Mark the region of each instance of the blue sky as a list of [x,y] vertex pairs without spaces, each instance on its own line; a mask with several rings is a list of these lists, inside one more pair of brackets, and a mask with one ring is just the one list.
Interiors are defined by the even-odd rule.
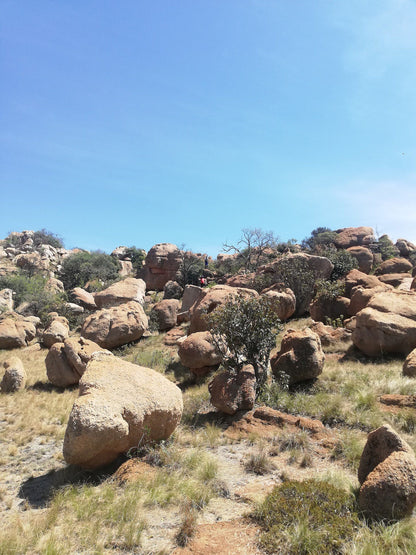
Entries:
[[1,197],[0,238],[14,230],[46,228],[63,237],[66,246],[109,251],[122,243],[148,249],[157,242],[171,242],[216,256],[224,242],[237,241],[241,228],[256,227],[273,231],[283,240],[305,238],[315,227],[373,226],[379,234],[416,240],[415,218],[416,208],[416,4],[415,0],[313,0],[152,0],[89,1],[0,0],[0,187]]

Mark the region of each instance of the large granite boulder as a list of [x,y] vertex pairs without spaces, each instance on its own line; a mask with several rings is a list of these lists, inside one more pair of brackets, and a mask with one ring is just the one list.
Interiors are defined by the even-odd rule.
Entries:
[[89,310],[96,310],[97,306],[94,299],[94,295],[82,288],[77,287],[71,290],[71,297],[75,303]]
[[180,304],[179,300],[175,299],[163,299],[163,300],[155,304],[152,309],[150,315],[150,319],[156,322],[157,328],[160,331],[165,331],[170,329],[176,326],[177,320],[177,316]]
[[330,346],[339,343],[346,343],[351,342],[351,336],[352,332],[350,330],[343,327],[337,327],[335,328],[329,325],[326,325],[321,322],[315,322],[310,325],[310,329],[319,336],[322,346]]
[[67,463],[79,465],[86,468],[97,468],[111,462],[121,453],[125,453],[132,447],[143,446],[150,442],[167,439],[173,432],[180,421],[183,409],[182,394],[179,388],[159,373],[152,370],[122,360],[110,354],[95,353],[79,383],[79,398],[75,401],[69,419],[64,440],[63,454]]
[[353,288],[351,292],[351,296],[350,303],[348,309],[348,313],[350,316],[354,316],[360,311],[366,307],[371,299],[375,294],[391,290],[393,288],[389,285],[383,284],[370,289],[363,287],[359,285]]
[[377,277],[372,275],[368,275],[356,269],[352,269],[347,275],[345,279],[345,294],[349,298],[354,287],[360,286],[366,289],[371,289],[375,287],[383,285]]
[[289,385],[316,378],[322,373],[325,359],[319,336],[308,328],[301,330],[297,330],[289,329],[283,337],[280,350],[270,359],[272,371],[276,378],[280,379],[282,375],[288,376]]
[[199,299],[192,307],[190,317],[190,326],[189,333],[191,334],[200,331],[205,331],[209,329],[209,325],[206,317],[210,315],[217,307],[222,306],[227,303],[227,301],[237,297],[239,294],[246,298],[253,297],[257,297],[258,293],[254,290],[241,288],[232,287],[224,285],[218,285],[204,290],[203,289]]
[[374,256],[370,249],[363,246],[355,246],[347,249],[351,256],[352,256],[357,260],[358,266],[358,270],[364,273],[368,274],[372,268],[374,260]]
[[52,345],[45,360],[48,379],[54,385],[58,387],[66,387],[72,385],[77,384],[84,373],[88,363],[91,359],[94,353],[103,350],[99,345],[89,340],[82,337],[78,338],[66,338],[63,343],[56,343]]
[[210,399],[211,404],[223,413],[232,415],[241,410],[251,410],[254,406],[256,395],[256,378],[253,366],[248,364],[243,366],[239,372],[233,373],[227,370],[215,376],[208,386],[211,398]]
[[182,298],[184,290],[183,289],[179,283],[173,280],[169,280],[165,285],[164,288],[164,294],[163,298],[166,299],[178,299],[178,300]]
[[374,235],[374,230],[370,227],[360,226],[362,227],[353,227],[340,229],[336,231],[338,235],[337,236],[334,241],[337,247],[343,249],[347,249],[351,247],[358,246],[367,245],[371,243],[375,240]]
[[395,257],[382,262],[381,264],[377,269],[375,273],[378,275],[389,274],[407,273],[412,271],[413,267],[410,261],[404,258]]
[[355,346],[368,356],[376,356],[388,353],[401,353],[406,355],[416,347],[416,293],[404,291],[390,290],[373,295],[365,308],[356,314],[356,324],[352,335],[352,339]]
[[411,288],[412,278],[410,273],[395,273],[393,274],[384,274],[378,276],[379,280],[384,284],[390,285],[396,288],[400,288],[400,290],[410,290]]
[[12,349],[27,346],[30,341],[33,340],[36,335],[36,324],[39,319],[28,317],[24,317],[14,312],[7,312],[0,319],[0,349]]
[[372,518],[377,518],[389,520],[402,518],[411,514],[416,503],[416,460],[412,449],[390,426],[386,425],[375,430],[368,435],[368,439],[363,451],[358,471],[358,477],[361,485],[358,498],[359,508]]
[[125,280],[114,283],[104,290],[97,293],[94,296],[95,303],[98,308],[104,308],[116,306],[133,301],[142,304],[144,303],[144,299],[146,287],[145,283],[142,279],[130,278],[123,279]]
[[181,308],[181,312],[185,312],[190,310],[195,303],[202,297],[205,292],[203,288],[193,285],[186,285],[184,289]]
[[412,243],[411,242],[406,240],[407,239],[398,239],[395,245],[399,252],[401,257],[407,258],[411,254],[416,251],[416,246]]
[[0,383],[0,391],[4,393],[13,393],[22,389],[24,389],[27,379],[27,375],[22,362],[18,357],[14,356],[9,358],[5,361],[3,365],[5,370],[2,380]]
[[208,331],[203,331],[190,334],[187,338],[180,342],[178,351],[178,355],[183,366],[190,368],[191,372],[198,376],[204,375],[217,368],[221,362],[221,358],[213,342],[212,334]]
[[278,317],[282,322],[287,320],[295,313],[296,305],[296,297],[291,289],[276,285],[274,285],[265,292],[261,294],[270,300],[272,307],[274,311]]
[[168,243],[161,243],[153,246],[148,252],[146,256],[144,266],[141,274],[146,284],[147,290],[155,290],[159,291],[163,290],[166,283],[170,280],[174,280],[182,262],[181,252],[176,245]]
[[148,319],[142,307],[139,303],[133,301],[116,306],[98,311],[86,318],[81,331],[82,336],[93,341],[105,349],[111,349],[139,339],[148,327]]

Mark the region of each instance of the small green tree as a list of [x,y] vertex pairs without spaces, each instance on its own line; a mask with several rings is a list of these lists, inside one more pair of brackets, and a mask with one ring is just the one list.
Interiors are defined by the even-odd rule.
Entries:
[[140,249],[135,246],[127,247],[126,254],[130,259],[132,263],[133,268],[135,271],[136,275],[142,269],[143,263],[144,260],[146,256],[146,252],[144,249]]
[[277,333],[282,327],[269,299],[262,297],[246,298],[242,296],[237,296],[215,310],[208,316],[208,320],[215,344],[221,356],[223,365],[231,371],[236,373],[240,371],[244,364],[253,364],[257,383],[257,391],[261,390],[267,379],[270,351],[275,346]]
[[62,239],[57,235],[43,228],[43,229],[34,232],[33,239],[33,244],[35,248],[43,244],[48,244],[55,248],[63,248],[64,246]]
[[71,255],[64,259],[60,274],[60,278],[64,284],[66,290],[72,289],[77,286],[82,287],[89,281],[95,280],[99,280],[106,284],[115,281],[118,277],[118,273],[120,266],[118,260],[111,256],[101,252],[98,251],[94,252],[79,252]]

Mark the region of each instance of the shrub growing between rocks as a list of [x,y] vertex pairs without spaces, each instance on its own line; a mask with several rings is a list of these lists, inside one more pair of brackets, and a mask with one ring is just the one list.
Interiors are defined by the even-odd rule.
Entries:
[[64,285],[67,290],[77,287],[83,287],[88,281],[101,280],[105,284],[109,284],[117,279],[120,266],[119,261],[110,255],[98,251],[93,253],[85,252],[80,252],[72,254],[63,261],[60,277]]

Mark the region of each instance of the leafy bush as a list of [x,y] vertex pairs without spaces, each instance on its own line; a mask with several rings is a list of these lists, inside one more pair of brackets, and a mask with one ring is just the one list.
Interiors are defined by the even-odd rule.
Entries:
[[399,251],[394,245],[390,238],[386,235],[382,235],[378,240],[377,246],[377,250],[381,255],[383,261],[394,257],[399,255]]
[[317,280],[316,287],[316,292],[315,299],[322,298],[329,301],[334,300],[338,297],[345,295],[345,282],[341,280],[334,281],[326,280]]
[[188,284],[195,285],[199,285],[199,279],[203,272],[205,265],[204,260],[191,251],[187,251],[181,250],[181,263],[178,272],[178,280],[179,284],[183,287]]
[[277,332],[281,329],[280,321],[273,310],[273,306],[269,299],[263,297],[249,298],[238,296],[224,305],[219,307],[208,316],[208,320],[215,344],[221,355],[224,366],[234,372],[239,372],[245,364],[253,364],[257,381],[257,387],[261,389],[267,378],[267,370],[270,352],[275,345]]
[[144,249],[140,249],[134,246],[132,246],[127,248],[126,253],[126,254],[130,259],[132,263],[133,269],[135,270],[136,274],[140,271],[143,265],[143,262],[146,256],[146,252]]
[[278,268],[274,274],[274,280],[276,283],[280,282],[293,291],[296,298],[296,315],[302,315],[308,310],[310,303],[314,295],[316,278],[315,272],[310,269],[307,261],[302,258],[281,257]]
[[82,287],[89,281],[101,280],[105,285],[117,280],[120,266],[118,260],[111,256],[101,252],[97,251],[95,252],[81,252],[75,253],[64,259],[60,273],[60,277],[66,289],[72,289],[77,286]]
[[336,281],[345,276],[353,269],[358,267],[358,263],[355,257],[354,257],[346,250],[342,249],[338,250],[334,247],[323,250],[321,254],[330,260],[334,266],[333,270],[330,277],[331,281]]
[[255,519],[260,523],[264,530],[260,540],[262,546],[268,553],[281,553],[297,555],[302,554],[328,554],[341,553],[343,544],[353,536],[359,525],[359,521],[355,511],[355,502],[352,495],[335,487],[331,484],[311,479],[303,482],[287,482],[275,487],[273,491],[257,509],[254,514]]
[[45,229],[40,229],[42,230],[35,231],[33,237],[33,244],[35,248],[43,244],[48,244],[55,248],[59,249],[64,247],[63,242],[61,238],[55,234]]
[[30,277],[22,273],[0,277],[0,289],[9,288],[14,291],[14,295],[15,307],[24,302],[30,303],[30,310],[33,315],[40,317],[44,324],[47,319],[47,314],[52,311],[62,313],[65,309],[66,295],[61,293],[56,293],[48,287],[48,279],[40,275],[35,275]]
[[311,232],[311,236],[309,238],[305,238],[302,242],[302,248],[309,251],[315,252],[315,250],[326,246],[333,245],[337,236],[337,233],[326,227],[319,227]]

